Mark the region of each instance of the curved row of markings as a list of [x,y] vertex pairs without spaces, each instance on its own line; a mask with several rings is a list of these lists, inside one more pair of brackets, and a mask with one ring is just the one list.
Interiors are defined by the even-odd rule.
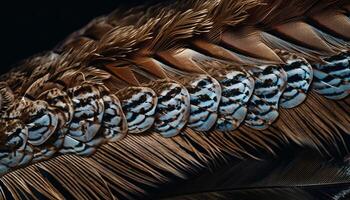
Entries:
[[124,137],[127,133],[136,134],[151,130],[155,131],[166,137],[171,137],[179,134],[184,127],[188,126],[194,130],[203,132],[215,129],[222,131],[233,131],[243,124],[252,128],[260,130],[265,129],[278,118],[278,107],[291,108],[297,106],[303,102],[312,82],[315,91],[331,99],[340,99],[345,97],[349,94],[350,86],[350,53],[342,53],[336,56],[326,59],[326,63],[312,66],[305,60],[301,58],[288,60],[284,66],[268,65],[256,67],[246,71],[234,69],[219,73],[214,76],[206,75],[195,76],[186,86],[174,81],[164,81],[142,87],[134,87],[126,88],[115,94],[110,94],[107,88],[97,84],[85,83],[71,88],[66,91],[56,88],[45,91],[34,100],[24,98],[8,109],[2,118],[1,130],[6,138],[0,140],[0,174],[5,173],[11,169],[31,163],[48,159],[58,153],[64,154],[71,153],[84,156],[93,154],[98,146],[106,142],[114,142]]

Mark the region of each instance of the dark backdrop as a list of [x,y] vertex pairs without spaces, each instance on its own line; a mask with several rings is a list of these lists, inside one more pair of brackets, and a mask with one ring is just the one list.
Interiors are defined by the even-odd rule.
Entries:
[[3,3],[0,7],[0,36],[1,40],[0,45],[1,52],[0,61],[0,74],[9,70],[11,66],[23,59],[37,53],[53,48],[59,42],[72,32],[87,24],[90,20],[98,16],[109,13],[119,6],[128,7],[140,5],[146,3],[160,2],[160,0],[114,0],[92,1],[73,0],[69,1],[54,1],[50,0],[44,1],[39,1],[13,0],[9,3]]

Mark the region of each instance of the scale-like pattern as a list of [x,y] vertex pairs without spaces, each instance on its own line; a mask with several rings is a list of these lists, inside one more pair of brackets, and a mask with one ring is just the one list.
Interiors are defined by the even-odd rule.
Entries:
[[222,91],[219,82],[215,79],[206,75],[196,77],[193,81],[192,80],[187,88],[190,95],[191,111],[188,123],[188,126],[197,131],[209,131],[213,127],[216,122],[218,114],[217,113]]
[[67,131],[64,127],[68,126],[71,121],[73,117],[74,111],[73,103],[69,95],[65,92],[58,88],[54,88],[44,92],[37,97],[39,99],[47,102],[51,110],[55,111],[56,115],[58,119],[58,126],[57,131],[46,140],[45,143],[33,147],[34,155],[33,162],[49,159],[51,157],[60,150],[64,142],[65,135]]
[[130,88],[121,91],[117,94],[120,100],[122,105],[123,111],[127,120],[128,126],[128,133],[140,133],[145,131],[151,128],[154,122],[155,118],[154,116],[157,104],[157,98],[156,94],[152,89],[145,87],[136,87]]
[[[37,146],[33,146],[33,155],[34,153],[33,162],[35,162],[49,159],[50,158],[56,154],[61,148],[63,145],[65,137],[65,133],[67,132],[65,128],[61,128],[61,129],[56,131],[44,144]],[[71,152],[74,153],[76,152]]]
[[85,85],[75,87],[70,89],[69,92],[72,99],[74,110],[73,118],[68,128],[68,135],[72,138],[78,141],[85,142],[92,140],[100,129],[104,112],[104,105],[103,100],[100,95],[98,88],[92,85],[84,84]]
[[230,131],[234,130],[238,128],[245,118],[247,113],[247,104],[253,92],[254,88],[254,81],[252,77],[245,73],[241,71],[229,71],[225,74],[221,74],[218,78],[222,89],[222,95],[218,110],[218,118],[216,128],[221,131]]
[[[184,85],[177,82],[166,80],[158,81],[139,87],[128,87],[118,91],[115,96],[104,85],[85,82],[66,89],[52,88],[43,92],[32,99],[24,98],[17,101],[3,114],[7,128],[3,131],[7,134],[3,141],[5,147],[14,143],[18,145],[10,152],[1,152],[0,157],[1,169],[3,173],[18,166],[49,159],[59,153],[63,154],[72,153],[78,155],[85,156],[93,154],[102,143],[119,141],[128,133],[142,133],[152,128],[165,137],[172,137],[180,133],[186,125],[196,131],[210,131],[213,127],[220,131],[230,131],[238,129],[243,121],[251,128],[260,130],[266,128],[277,119],[279,103],[283,108],[292,108],[303,102],[312,80],[312,74],[311,66],[302,58],[286,60],[286,65],[281,66],[271,65],[242,68],[229,68],[216,71],[212,77],[208,75],[198,75]],[[349,77],[349,55],[344,53],[326,60],[328,65],[319,65],[315,73],[327,73],[331,77],[337,77],[345,83]],[[329,70],[333,66],[340,66],[335,70]],[[318,78],[314,86],[320,83]]]
[[157,109],[155,117],[156,119],[154,125],[155,130],[157,131],[165,137],[171,137],[177,135],[182,129],[186,124],[188,120],[190,112],[190,96],[186,88],[178,83],[173,82],[169,82],[163,84],[159,90],[158,95],[158,100]]
[[[321,196],[337,199],[347,196],[348,190],[337,186],[344,181],[338,170],[349,163],[330,162],[315,158],[311,162],[325,166],[317,170],[331,172],[328,178],[312,176],[311,181],[295,178],[295,169],[284,174],[286,179],[293,179],[283,186],[284,191],[269,187],[280,184],[274,173],[282,170],[290,164],[304,167],[304,161],[311,156],[298,156],[299,152],[312,155],[325,154],[330,157],[336,153],[336,159],[346,153],[349,142],[345,136],[349,131],[349,100],[334,102],[311,93],[305,105],[293,109],[305,100],[310,88],[326,97],[337,100],[348,96],[350,89],[350,54],[349,50],[350,28],[348,0],[320,1],[245,0],[241,1],[233,0],[194,1],[190,0],[137,8],[126,11],[119,9],[112,13],[98,18],[71,35],[50,52],[39,54],[25,61],[5,75],[0,76],[0,199],[157,199],[174,195],[192,198],[217,197],[219,188],[207,183],[207,176],[198,179],[199,183],[187,190],[186,194],[178,194],[187,183],[197,183],[190,178],[202,171],[212,170],[219,183],[227,177],[217,170],[225,163],[233,163],[239,170],[249,165],[247,172],[257,171],[259,181],[253,180],[251,176],[238,175],[238,185],[231,181],[226,181],[230,187],[235,187],[233,193],[249,198],[250,192],[266,183],[268,187],[263,188],[258,195],[269,200],[269,194],[297,199],[322,197],[314,192],[329,186],[335,189]],[[295,160],[286,157],[282,167],[268,161],[263,163],[263,167],[270,166],[278,170],[257,170],[261,165],[247,158],[258,159],[273,156],[282,158],[286,149],[292,150]],[[265,131],[279,116],[282,112],[278,122]],[[179,189],[166,187],[161,186],[178,185]],[[247,192],[241,191],[242,187],[253,189]],[[232,193],[223,192],[222,199]],[[202,191],[215,191],[204,195]],[[301,175],[309,175],[310,169]],[[161,137],[175,137],[168,140]],[[92,156],[84,159],[78,156]]]
[[96,152],[97,147],[103,143],[104,139],[101,137],[92,138],[90,141],[84,142],[78,140],[74,138],[69,135],[65,135],[63,144],[62,145],[62,149],[60,149],[60,153],[65,154],[71,153],[82,156],[87,156],[92,154]]
[[122,110],[120,102],[118,98],[114,95],[104,95],[103,98],[105,111],[104,112],[102,127],[104,136],[107,140],[109,142],[114,142],[122,138],[126,135],[128,126],[126,119]]
[[30,145],[28,142],[28,129],[21,121],[16,119],[6,120],[8,121],[3,122],[3,126],[0,127],[0,130],[3,135],[0,141],[1,146],[4,150],[0,151],[0,173],[5,173],[12,168],[14,168],[27,164],[31,161],[33,154],[32,156]]
[[61,127],[65,124],[67,124],[72,120],[74,112],[73,104],[71,99],[66,92],[63,91],[58,88],[54,88],[44,92],[38,96],[38,99],[45,101],[51,106],[49,107],[55,108],[56,113],[57,113],[60,124],[60,128]]
[[334,56],[324,59],[325,64],[317,64],[313,65],[314,69],[314,78],[313,87],[315,91],[324,96],[328,98],[337,100],[344,98],[349,95],[350,91],[350,52],[344,52]]
[[307,92],[311,84],[313,76],[313,72],[312,67],[306,60],[301,58],[296,58],[298,59],[293,59],[287,60],[285,65],[283,65],[283,69],[287,74],[287,79],[288,81],[287,86],[282,96],[280,101],[280,105],[284,108],[292,108],[297,106],[301,104],[305,99],[307,95]]
[[255,87],[254,92],[251,99],[248,104],[248,110],[247,117],[245,121],[246,125],[252,128],[260,130],[268,128],[268,126],[276,120],[279,114],[278,109],[280,98],[284,90],[287,83],[287,75],[280,66],[268,65],[270,66],[261,66],[253,71],[253,75],[255,78]]
[[46,102],[38,100],[31,103],[33,104],[28,108],[27,113],[28,111],[27,121],[25,122],[28,129],[28,142],[33,145],[37,146],[43,144],[54,133],[56,129],[58,124],[58,120],[57,116],[53,112],[48,109],[48,106]]
[[[94,153],[103,143],[116,142],[127,135],[155,131],[165,137],[173,137],[181,133],[193,133],[189,131],[183,131],[186,126],[194,131],[208,132],[214,130],[225,132],[236,130],[243,124],[253,129],[260,130],[268,128],[279,116],[279,108],[293,108],[301,104],[306,98],[310,85],[320,94],[331,99],[342,99],[349,95],[350,87],[350,53],[347,44],[342,47],[343,39],[349,37],[341,30],[326,34],[328,26],[324,28],[325,33],[315,32],[306,21],[281,23],[276,27],[269,27],[271,34],[259,29],[257,25],[255,30],[244,26],[239,30],[228,28],[237,22],[231,22],[232,12],[224,13],[225,9],[231,5],[219,0],[212,8],[201,11],[199,3],[194,9],[176,11],[177,7],[171,7],[171,15],[158,14],[163,17],[142,18],[137,26],[132,25],[124,27],[132,19],[126,18],[117,27],[113,17],[107,16],[93,22],[90,26],[79,31],[66,41],[57,53],[44,54],[36,59],[28,61],[29,68],[16,69],[1,78],[0,89],[0,175],[24,165],[49,159],[60,154],[74,154],[82,156],[88,156]],[[309,35],[310,41],[299,40],[302,34]],[[294,30],[301,27],[306,33],[295,34]],[[316,38],[317,34],[328,39],[321,45],[322,38]],[[263,18],[259,25],[268,26]],[[344,33],[345,38],[337,38]],[[69,53],[64,49],[73,49]],[[220,14],[228,15],[227,19]],[[346,121],[339,117],[339,121]]]
[[[2,172],[5,173],[12,168],[25,164],[46,160],[59,153],[63,154],[72,153],[78,155],[85,156],[93,154],[102,143],[118,141],[128,133],[143,133],[152,127],[164,137],[171,137],[179,134],[186,125],[196,131],[210,131],[213,127],[220,131],[231,131],[237,129],[244,120],[247,126],[256,129],[265,129],[278,118],[278,107],[280,102],[282,107],[289,108],[297,106],[304,100],[312,78],[312,71],[310,65],[302,58],[288,60],[283,67],[272,65],[261,66],[238,69],[229,68],[215,72],[214,78],[208,75],[197,75],[184,86],[177,82],[165,80],[157,81],[142,87],[128,87],[118,92],[114,96],[105,86],[84,82],[79,85],[68,88],[66,92],[58,88],[48,89],[37,96],[35,101],[24,98],[18,101],[4,113],[3,118],[7,120],[7,136],[4,140],[4,146],[13,144],[13,136],[20,146],[13,148],[13,152],[2,153],[0,157]],[[329,71],[332,77],[336,75],[346,80],[348,74],[340,74],[344,71]],[[336,63],[349,64],[342,53],[342,60]],[[332,58],[329,62],[340,59]],[[346,73],[348,68],[343,67]]]

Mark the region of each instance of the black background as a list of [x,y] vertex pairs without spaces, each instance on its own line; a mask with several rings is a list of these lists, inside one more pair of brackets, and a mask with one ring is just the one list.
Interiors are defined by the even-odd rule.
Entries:
[[139,0],[115,0],[93,1],[53,1],[49,0],[45,1],[12,1],[8,3],[0,5],[0,36],[1,40],[0,45],[1,52],[0,61],[0,74],[8,71],[11,67],[21,60],[39,52],[52,49],[58,43],[71,33],[85,25],[91,20],[96,17],[110,12],[119,7],[130,7],[149,3],[160,2],[160,0],[145,1]]

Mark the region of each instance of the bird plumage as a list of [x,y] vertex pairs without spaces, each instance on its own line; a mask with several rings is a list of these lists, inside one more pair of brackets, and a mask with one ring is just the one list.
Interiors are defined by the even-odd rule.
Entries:
[[[52,51],[34,56],[0,77],[1,112],[0,153],[0,190],[3,199],[42,199],[92,199],[178,198],[199,199],[203,198],[224,199],[233,196],[240,199],[279,198],[284,195],[289,198],[308,199],[326,198],[345,199],[349,197],[349,178],[347,174],[350,125],[349,79],[350,73],[349,39],[350,25],[348,2],[341,0],[295,0],[288,2],[281,0],[205,0],[179,1],[174,3],[135,8],[128,11],[118,10],[109,15],[98,18],[66,39]],[[318,197],[316,191],[323,192]]]

